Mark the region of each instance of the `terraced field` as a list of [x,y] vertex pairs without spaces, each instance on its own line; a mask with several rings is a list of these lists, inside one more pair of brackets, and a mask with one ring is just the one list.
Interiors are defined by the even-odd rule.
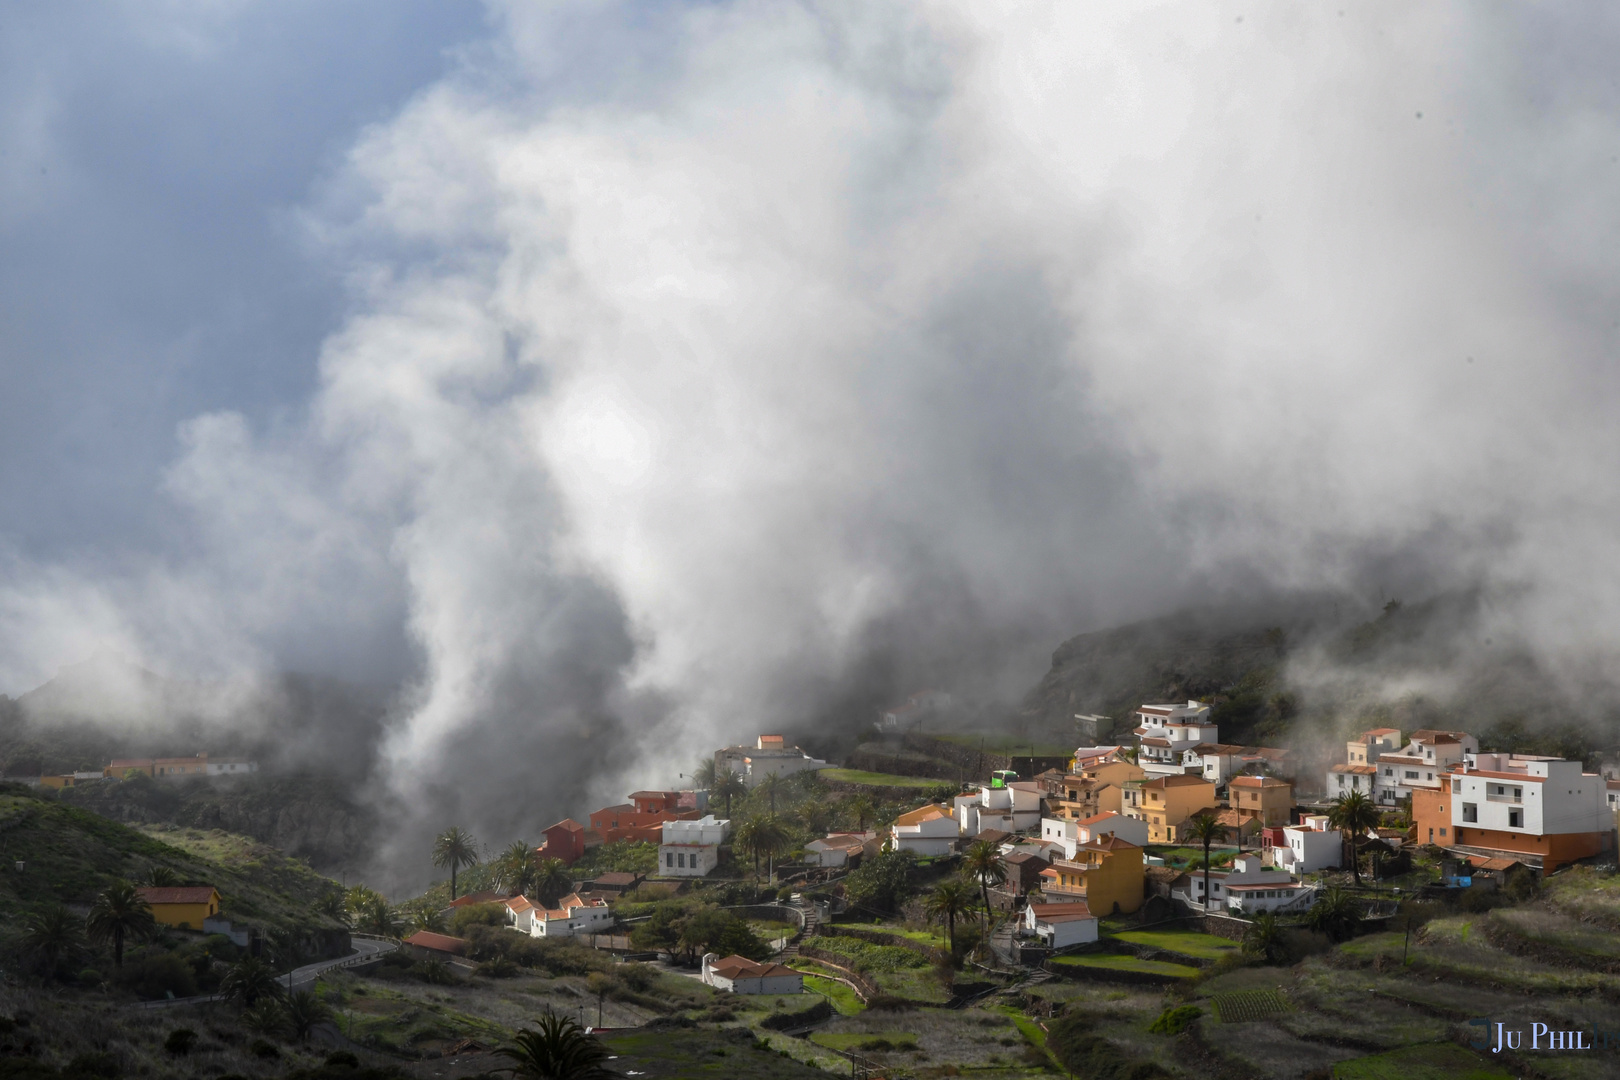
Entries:
[[1198,968],[1166,961],[1146,960],[1123,954],[1082,954],[1054,957],[1052,963],[1060,966],[1086,968],[1183,978],[1191,978],[1202,974]]
[[1171,930],[1167,931],[1125,931],[1111,935],[1114,939],[1141,947],[1162,950],[1200,959],[1218,960],[1240,950],[1239,943],[1213,935],[1192,931]]

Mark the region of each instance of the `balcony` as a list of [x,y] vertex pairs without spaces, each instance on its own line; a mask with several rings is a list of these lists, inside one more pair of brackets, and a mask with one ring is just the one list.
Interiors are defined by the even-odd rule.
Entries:
[[1494,803],[1501,803],[1517,805],[1523,805],[1523,797],[1510,795],[1486,794],[1486,801]]

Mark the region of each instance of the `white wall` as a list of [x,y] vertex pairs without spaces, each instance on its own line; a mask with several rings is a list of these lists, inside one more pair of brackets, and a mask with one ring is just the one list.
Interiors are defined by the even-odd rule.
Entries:
[[657,874],[664,877],[701,877],[706,875],[718,865],[718,845],[660,845]]

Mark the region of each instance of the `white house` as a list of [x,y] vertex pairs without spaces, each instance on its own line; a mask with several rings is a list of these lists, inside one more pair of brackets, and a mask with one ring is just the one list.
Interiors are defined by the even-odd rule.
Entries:
[[752,747],[740,745],[723,749],[715,753],[716,768],[738,773],[749,787],[755,787],[770,775],[785,776],[832,767],[825,760],[815,759],[796,746],[786,746],[782,735],[761,735],[757,736],[756,745]]
[[1026,935],[1036,937],[1049,948],[1057,949],[1097,941],[1099,936],[1098,922],[1084,902],[1065,902],[1061,903],[1030,904],[1026,907],[1023,930]]
[[730,830],[730,821],[707,815],[697,820],[680,820],[663,822],[658,861],[660,877],[703,877],[718,865],[720,848]]
[[1079,823],[1072,819],[1060,819],[1044,817],[1041,820],[1041,838],[1043,842],[1061,847],[1064,857],[1071,859],[1075,856],[1079,843]]
[[1452,765],[1461,763],[1467,755],[1478,751],[1478,738],[1465,732],[1421,730],[1412,734],[1408,746],[1399,753],[1379,755],[1376,761],[1375,791],[1376,801],[1383,805],[1394,805],[1410,795],[1413,789],[1440,790],[1445,774]]
[[921,856],[939,856],[951,853],[959,833],[958,821],[943,805],[929,804],[898,817],[890,830],[894,849],[913,852]]
[[534,915],[538,909],[536,905],[526,897],[521,895],[507,898],[504,903],[508,925],[513,929],[525,934],[533,936]]
[[258,764],[245,758],[230,757],[226,758],[216,758],[209,756],[206,763],[206,775],[212,776],[221,775],[240,775],[253,773],[258,771]]
[[1502,853],[1520,857],[1548,872],[1567,862],[1612,850],[1615,820],[1608,806],[1607,785],[1601,776],[1582,772],[1582,762],[1496,753],[1475,753],[1457,770],[1447,774],[1448,785],[1439,798],[1438,811],[1451,822],[1451,845],[1469,854]]
[[1242,771],[1244,747],[1232,744],[1202,743],[1183,750],[1181,755],[1182,771],[1197,774],[1219,787],[1225,785],[1230,778]]
[[[1078,840],[1081,845],[1093,843],[1103,834],[1111,834],[1119,839],[1140,847],[1145,847],[1148,842],[1148,825],[1147,820],[1132,818],[1110,810],[1078,821]],[[1067,857],[1073,858],[1073,851]]]
[[717,989],[742,994],[799,994],[803,992],[803,976],[797,971],[777,963],[758,963],[736,955],[718,959],[714,953],[704,955],[700,981]]
[[1346,764],[1332,765],[1326,775],[1325,793],[1329,799],[1335,799],[1358,791],[1369,799],[1375,799],[1375,779],[1378,772],[1378,765]]
[[1042,787],[1033,781],[1007,781],[998,777],[972,794],[955,797],[954,810],[961,835],[973,836],[986,829],[997,829],[1014,833],[1037,828],[1041,819]]
[[1209,871],[1210,895],[1206,905],[1204,894],[1204,871],[1200,868],[1194,868],[1177,877],[1171,884],[1171,897],[1193,908],[1214,909],[1231,907],[1232,890],[1240,886],[1246,891],[1262,886],[1271,889],[1287,886],[1293,879],[1287,871],[1264,869],[1260,855],[1248,853],[1235,859],[1229,871]]
[[1269,849],[1274,867],[1287,870],[1295,875],[1324,869],[1341,867],[1343,852],[1343,836],[1339,830],[1328,828],[1323,814],[1307,817],[1304,825],[1284,827],[1283,834],[1285,843]]
[[1210,707],[1199,702],[1189,700],[1185,705],[1167,704],[1144,704],[1135,712],[1139,750],[1137,764],[1151,777],[1184,773],[1182,761],[1184,752],[1201,744],[1218,744],[1218,727],[1210,721]]
[[607,901],[599,898],[586,901],[575,892],[561,899],[556,909],[534,908],[531,914],[531,936],[552,938],[604,932],[615,922]]
[[833,833],[805,845],[805,864],[823,867],[842,867],[848,865],[852,859],[858,860],[863,853],[867,843],[876,838],[876,832],[856,832],[852,833]]

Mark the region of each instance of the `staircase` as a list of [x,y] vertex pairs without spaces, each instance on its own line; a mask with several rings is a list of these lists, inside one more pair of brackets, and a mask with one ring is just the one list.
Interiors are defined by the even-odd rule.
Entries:
[[781,952],[778,957],[779,962],[799,955],[799,945],[806,938],[816,934],[819,924],[819,914],[817,906],[813,901],[800,901],[797,905],[803,913],[803,928]]

